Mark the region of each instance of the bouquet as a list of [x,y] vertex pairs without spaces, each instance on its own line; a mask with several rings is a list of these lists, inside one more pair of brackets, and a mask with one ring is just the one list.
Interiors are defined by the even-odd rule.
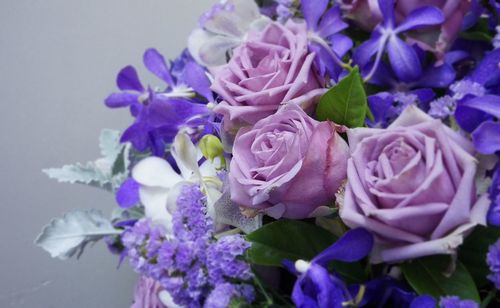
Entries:
[[117,74],[117,90],[104,100],[108,108],[129,108],[132,120],[125,132],[103,130],[99,141],[102,157],[92,162],[44,170],[49,176],[62,182],[79,183],[107,190],[116,195],[117,208],[108,216],[97,210],[73,210],[47,224],[35,242],[57,259],[78,258],[88,245],[103,239],[120,264],[126,260],[139,276],[131,307],[500,307],[500,162],[500,4],[495,1],[463,0],[375,0],[226,0],[215,5],[201,17],[180,57],[168,62],[155,48],[144,51],[144,66],[159,79],[157,85],[142,84],[135,68],[128,65]]

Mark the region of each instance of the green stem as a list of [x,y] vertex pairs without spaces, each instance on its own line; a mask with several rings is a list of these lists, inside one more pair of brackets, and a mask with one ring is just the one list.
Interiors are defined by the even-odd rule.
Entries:
[[226,231],[222,232],[215,235],[215,238],[218,239],[219,239],[225,236],[238,234],[241,233],[241,229],[237,228],[236,228]]
[[272,299],[267,292],[261,282],[256,273],[254,271],[254,281],[257,286],[265,298],[266,300],[266,304],[269,305],[273,304],[273,300]]
[[494,288],[491,290],[490,291],[482,302],[480,306],[482,308],[486,308],[490,303],[496,296],[497,290]]

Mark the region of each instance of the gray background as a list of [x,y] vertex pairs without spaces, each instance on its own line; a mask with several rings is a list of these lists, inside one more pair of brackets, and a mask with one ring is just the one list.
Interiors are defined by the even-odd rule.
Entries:
[[115,77],[120,68],[128,64],[138,66],[143,82],[152,81],[141,65],[143,51],[149,47],[156,47],[169,58],[176,56],[185,45],[187,36],[196,23],[198,16],[215,0],[0,0],[0,207],[0,307],[126,307],[130,305],[136,277],[127,264],[116,271],[117,257],[109,254],[102,242],[86,251],[80,260],[60,261],[52,258],[45,252],[33,245],[33,239],[50,219],[74,208],[100,208],[107,214],[115,206],[113,196],[105,192],[83,186],[56,183],[40,172],[41,168],[61,166],[66,163],[84,162],[98,157],[97,137],[102,128],[124,129],[131,121],[127,110],[107,110],[101,101],[115,89]]

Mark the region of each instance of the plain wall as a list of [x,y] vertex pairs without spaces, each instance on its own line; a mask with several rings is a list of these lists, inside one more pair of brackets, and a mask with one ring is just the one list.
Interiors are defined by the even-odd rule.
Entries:
[[120,68],[131,63],[138,67],[143,81],[154,81],[155,86],[162,83],[147,75],[142,65],[142,52],[149,47],[156,47],[169,58],[175,57],[185,47],[188,34],[196,25],[198,16],[215,0],[0,0],[0,232],[0,307],[126,307],[130,305],[136,278],[127,263],[117,270],[118,257],[110,254],[103,243],[87,249],[80,260],[62,261],[50,258],[49,254],[33,245],[34,238],[49,220],[75,208],[97,208],[108,214],[115,205],[113,196],[103,191],[79,185],[60,184],[41,173],[42,168],[61,166],[66,163],[85,162],[97,158],[99,154],[97,139],[101,128],[125,129],[132,121],[126,110],[107,110],[102,100],[115,89],[115,77]]

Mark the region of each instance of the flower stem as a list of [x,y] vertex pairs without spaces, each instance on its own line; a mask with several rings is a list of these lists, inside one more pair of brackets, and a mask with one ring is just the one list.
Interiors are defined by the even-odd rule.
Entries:
[[262,283],[258,276],[254,270],[254,281],[257,286],[266,300],[266,304],[268,305],[272,305],[273,304],[273,300],[272,299],[267,292],[262,284]]
[[489,291],[489,292],[485,298],[481,303],[480,307],[482,308],[486,308],[490,303],[493,299],[495,299],[497,291],[494,287],[493,289]]
[[215,235],[215,238],[218,239],[219,239],[225,236],[238,234],[242,231],[241,230],[240,228],[235,228],[227,231],[222,232]]

